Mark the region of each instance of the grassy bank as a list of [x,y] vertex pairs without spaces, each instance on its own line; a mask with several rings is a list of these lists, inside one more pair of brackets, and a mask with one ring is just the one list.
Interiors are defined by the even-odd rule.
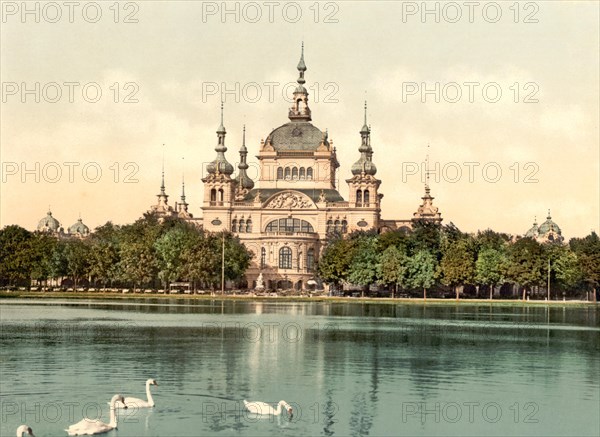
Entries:
[[451,299],[429,298],[425,300],[421,298],[374,298],[311,296],[264,296],[219,294],[159,294],[129,293],[125,294],[112,292],[43,292],[21,291],[1,291],[0,299],[69,299],[78,300],[82,299],[115,300],[144,300],[148,299],[171,300],[211,300],[258,301],[283,302],[315,302],[338,303],[372,304],[420,304],[424,303],[438,305],[517,305],[556,305],[579,306],[600,305],[594,302],[574,300],[553,300],[549,301],[539,300],[524,301],[516,299],[499,299],[495,300],[483,299]]

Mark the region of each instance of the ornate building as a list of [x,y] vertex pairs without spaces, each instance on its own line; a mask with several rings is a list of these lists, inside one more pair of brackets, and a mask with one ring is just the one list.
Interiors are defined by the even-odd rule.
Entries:
[[87,237],[90,233],[89,227],[83,223],[81,217],[80,217],[76,223],[69,227],[66,233],[58,220],[52,216],[52,212],[49,210],[46,216],[39,221],[37,227],[37,231],[44,232],[59,238],[78,238],[82,239]]
[[545,222],[538,226],[537,219],[534,219],[534,222],[531,228],[526,232],[525,237],[530,237],[541,243],[563,243],[564,241],[560,227],[551,219],[550,210],[548,210],[548,214]]
[[204,195],[202,205],[203,218],[195,219],[187,212],[188,206],[182,194],[182,202],[173,207],[169,206],[164,184],[164,171],[158,202],[149,210],[161,216],[182,216],[182,210],[187,214],[185,218],[198,224],[209,232],[231,231],[256,255],[246,274],[248,286],[253,288],[260,273],[268,289],[285,288],[304,289],[315,285],[315,265],[330,235],[334,232],[345,234],[358,230],[374,229],[380,232],[402,229],[409,231],[414,220],[422,219],[442,222],[441,216],[434,204],[427,181],[423,201],[411,220],[382,220],[381,215],[381,203],[383,195],[378,192],[382,181],[376,178],[377,169],[373,161],[374,150],[371,144],[371,130],[367,122],[366,102],[363,125],[360,130],[359,157],[351,168],[351,177],[345,181],[348,185],[349,197],[346,201],[340,194],[336,185],[336,174],[339,167],[335,148],[327,133],[314,126],[304,76],[307,70],[303,50],[297,67],[299,75],[293,95],[294,102],[288,113],[289,121],[270,132],[258,147],[259,175],[256,183],[247,175],[247,150],[244,126],[237,176],[233,176],[235,167],[226,160],[226,132],[221,104],[221,122],[217,130],[216,158],[207,166],[207,174],[202,180],[204,184]]

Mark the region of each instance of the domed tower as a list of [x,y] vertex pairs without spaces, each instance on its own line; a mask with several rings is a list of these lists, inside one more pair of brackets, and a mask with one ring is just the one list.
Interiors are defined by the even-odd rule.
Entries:
[[548,214],[545,222],[544,222],[539,226],[538,231],[537,240],[542,243],[562,243],[564,240],[561,229],[552,219],[550,214],[550,210],[548,210]]
[[68,232],[69,236],[75,237],[78,238],[84,238],[90,235],[90,230],[88,226],[83,223],[81,217],[79,217],[76,223],[69,227]]
[[378,194],[378,188],[382,182],[374,177],[378,170],[372,160],[373,150],[371,146],[370,137],[371,130],[367,123],[367,104],[365,101],[364,112],[364,124],[360,131],[361,139],[361,144],[358,150],[360,153],[360,158],[352,165],[351,170],[353,177],[347,180],[349,187],[349,199],[350,205],[359,208],[369,208],[379,211],[380,207],[380,200],[383,195]]
[[166,193],[165,185],[164,166],[164,151],[163,154],[163,158],[161,176],[161,182],[160,191],[157,195],[157,203],[151,206],[148,212],[154,214],[161,220],[165,219],[167,217],[173,217],[176,213],[173,207],[167,203],[169,197]]
[[534,221],[534,222],[531,228],[526,232],[525,237],[536,239],[537,240],[539,227],[538,226],[537,219],[535,216]]
[[46,216],[39,221],[37,227],[37,231],[44,232],[57,236],[63,233],[63,230],[58,220],[52,216],[52,213],[49,208]]
[[212,162],[207,165],[207,176],[201,180],[204,182],[203,223],[204,229],[211,231],[221,231],[229,221],[231,213],[230,209],[234,198],[236,181],[231,177],[234,171],[233,165],[228,162],[225,156],[227,149],[225,142],[226,131],[223,121],[223,103],[221,103],[221,122],[216,132],[218,141],[215,149],[217,156]]

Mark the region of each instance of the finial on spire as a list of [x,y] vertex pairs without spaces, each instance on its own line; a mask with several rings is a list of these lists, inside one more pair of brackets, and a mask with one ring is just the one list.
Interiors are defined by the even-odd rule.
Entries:
[[430,190],[429,183],[430,178],[429,165],[429,150],[430,146],[428,142],[427,148],[426,159],[426,177],[425,190],[427,195],[429,195]]
[[224,126],[224,103],[222,99],[221,101],[221,112],[220,125],[217,131],[217,133],[221,134],[222,133],[226,133],[226,130]]
[[551,218],[550,208],[549,210],[548,208],[548,214],[547,219],[550,220]]
[[304,43],[302,40],[301,51],[301,57],[298,65],[297,68],[300,72],[303,72],[307,70],[304,59]]
[[163,142],[162,147],[163,145],[162,152],[162,165],[161,188],[161,194],[164,195],[165,193],[164,171],[164,160],[165,162],[164,153],[164,148],[165,144]]
[[243,126],[243,137],[242,146],[245,147],[245,142],[246,132],[245,123]]

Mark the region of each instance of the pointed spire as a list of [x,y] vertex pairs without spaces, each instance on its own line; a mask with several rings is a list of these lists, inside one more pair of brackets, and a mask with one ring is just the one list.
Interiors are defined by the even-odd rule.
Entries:
[[254,186],[254,182],[247,175],[246,171],[249,167],[246,161],[247,153],[247,149],[245,145],[245,133],[246,129],[244,124],[243,129],[243,136],[242,145],[240,149],[240,162],[238,166],[239,172],[236,180],[238,183],[240,188],[245,189],[252,189]]
[[426,165],[425,176],[426,174],[425,190],[426,196],[430,196],[430,189],[429,182],[430,178],[429,163],[429,150],[430,146],[428,142],[427,148],[426,161]]
[[367,103],[365,100],[364,111],[364,124],[360,131],[361,139],[361,144],[358,150],[361,154],[361,156],[357,162],[352,166],[351,171],[353,175],[367,174],[373,176],[377,173],[377,167],[373,164],[372,159],[373,151],[370,142],[370,128],[367,124]]
[[182,157],[182,185],[181,200],[184,205],[185,203],[185,189],[184,172],[185,171],[184,164],[184,157]]
[[220,125],[218,128],[217,133],[226,133],[226,130],[224,126],[224,120],[223,122],[224,116],[224,103],[225,102],[221,101],[221,114]]
[[304,59],[304,45],[302,41],[301,57],[297,67],[299,72],[299,76],[297,80],[298,84],[293,93],[294,105],[290,108],[288,116],[291,121],[311,121],[311,112],[308,106],[308,92],[304,86],[305,82],[304,74],[307,69]]
[[551,216],[550,209],[548,209],[548,213],[547,218],[549,220],[551,220]]
[[231,175],[234,170],[233,166],[227,161],[224,154],[227,150],[225,143],[226,132],[223,121],[224,117],[224,105],[222,100],[221,103],[221,121],[217,131],[218,143],[215,149],[217,156],[214,161],[208,164],[207,168],[208,174],[220,174]]
[[161,181],[161,185],[160,187],[161,191],[161,195],[165,195],[165,191],[164,172],[164,148],[165,144],[163,142],[162,157],[162,162]]
[[367,102],[365,99],[364,108],[364,123],[362,128],[360,132],[361,134],[364,133],[369,133],[370,130],[367,123]]

